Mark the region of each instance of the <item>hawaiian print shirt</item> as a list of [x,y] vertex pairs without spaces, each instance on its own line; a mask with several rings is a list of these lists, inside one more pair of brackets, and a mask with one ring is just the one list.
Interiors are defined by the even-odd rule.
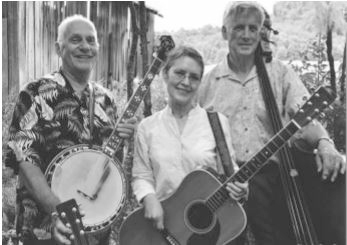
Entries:
[[[95,96],[92,145],[102,145],[103,141],[109,136],[116,120],[116,108],[115,103],[110,92],[97,83],[90,82],[79,98],[61,71],[44,76],[44,77],[38,80],[28,84],[24,90],[20,92],[18,100],[14,110],[13,117],[9,130],[10,136],[5,161],[6,166],[13,168],[16,174],[18,173],[20,161],[26,161],[38,166],[44,172],[53,158],[61,151],[76,144],[90,143],[91,136],[90,131],[90,127],[89,104],[91,87],[93,87]],[[17,191],[17,202],[19,213],[17,219],[19,231],[31,231],[35,227],[48,228],[49,221],[32,198],[29,193],[21,183],[19,177],[19,185]]]

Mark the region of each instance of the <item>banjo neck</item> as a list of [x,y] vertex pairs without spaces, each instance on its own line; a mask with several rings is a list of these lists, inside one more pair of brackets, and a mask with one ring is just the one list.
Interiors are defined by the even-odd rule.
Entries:
[[128,119],[132,118],[135,114],[143,99],[147,93],[150,87],[150,85],[157,73],[158,74],[162,64],[163,64],[166,59],[168,52],[173,49],[175,45],[171,37],[164,35],[160,37],[160,45],[157,51],[153,61],[146,74],[143,80],[139,85],[128,102],[123,113],[118,120],[110,136],[106,142],[103,147],[103,152],[111,157],[116,153],[123,142],[123,138],[119,137],[118,133],[116,129],[119,123],[123,122]]
[[108,156],[113,156],[123,144],[123,140],[118,134],[116,130],[119,123],[131,118],[134,116],[143,99],[147,93],[150,87],[150,85],[153,80],[155,76],[159,71],[161,66],[164,61],[157,57],[154,57],[154,60],[151,65],[143,80],[139,85],[128,102],[123,113],[118,120],[110,136],[106,142],[105,147],[104,145],[103,150]]

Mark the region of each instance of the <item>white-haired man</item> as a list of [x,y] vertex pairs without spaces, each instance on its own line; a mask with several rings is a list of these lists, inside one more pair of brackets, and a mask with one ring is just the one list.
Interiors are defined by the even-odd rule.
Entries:
[[[14,169],[19,175],[20,181],[17,196],[19,211],[17,222],[18,230],[23,238],[24,244],[37,244],[38,242],[32,230],[37,227],[51,227],[52,236],[56,244],[72,244],[68,238],[71,234],[71,230],[63,224],[57,216],[50,218],[50,214],[54,213],[60,201],[49,187],[43,173],[54,156],[68,147],[79,144],[91,142],[96,145],[101,145],[110,132],[116,120],[115,108],[115,102],[110,93],[100,85],[90,81],[90,76],[98,54],[99,45],[94,24],[88,19],[80,15],[74,15],[63,20],[58,29],[58,38],[55,45],[57,53],[62,61],[61,69],[28,84],[25,89],[21,91],[14,112],[10,130],[9,150],[6,156],[6,165]],[[120,125],[117,129],[121,137],[126,138],[131,137],[134,131],[134,118]],[[92,89],[94,90],[95,104],[94,116],[90,117],[89,102]],[[90,237],[90,244],[105,244],[109,232],[96,239]],[[93,127],[89,125],[89,118],[94,118]]]
[[[268,142],[273,135],[273,131],[261,90],[256,64],[256,52],[261,40],[261,30],[264,20],[264,9],[255,2],[233,2],[227,6],[223,19],[222,36],[228,43],[229,52],[225,59],[207,74],[205,75],[201,86],[199,99],[201,104],[204,108],[221,112],[228,117],[237,161],[240,165],[248,160]],[[279,159],[274,157],[250,182],[250,193],[246,208],[249,222],[256,239],[256,243],[269,245],[274,244],[296,244],[294,236],[290,232],[291,226],[285,202],[277,164]],[[275,97],[283,122],[288,122],[303,103],[303,99],[309,95],[305,87],[293,70],[274,59],[265,65]],[[345,163],[333,144],[324,128],[317,122],[308,126],[299,133],[298,137],[311,146],[317,148],[317,168],[322,174],[322,178],[334,181],[339,173],[345,173]]]

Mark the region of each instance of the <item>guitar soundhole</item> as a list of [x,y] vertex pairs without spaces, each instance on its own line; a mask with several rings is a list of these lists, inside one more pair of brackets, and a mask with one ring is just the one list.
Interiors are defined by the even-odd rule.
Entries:
[[199,202],[195,202],[190,205],[187,209],[186,212],[186,216],[188,224],[187,224],[194,232],[198,233],[202,233],[207,231],[211,229],[213,226],[215,222],[215,217],[213,212],[206,206],[204,202],[200,201]]

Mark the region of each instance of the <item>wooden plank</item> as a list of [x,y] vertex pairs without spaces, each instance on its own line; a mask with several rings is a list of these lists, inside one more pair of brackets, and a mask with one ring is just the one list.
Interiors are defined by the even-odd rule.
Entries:
[[31,81],[35,79],[35,46],[34,42],[35,37],[34,32],[34,3],[29,1],[24,3],[26,3],[26,31],[27,29],[26,38],[26,60],[28,72],[28,81]]
[[122,64],[120,78],[121,81],[125,81],[126,79],[126,66],[128,57],[127,53],[128,54],[129,39],[129,35],[128,22],[130,20],[128,17],[128,7],[127,5],[123,5],[122,7],[123,17],[122,22],[121,35],[122,37],[120,45],[121,45],[122,55]]
[[114,42],[113,57],[116,61],[114,64],[113,71],[114,75],[114,79],[119,82],[126,80],[126,70],[127,56],[128,36],[127,34],[129,30],[127,29],[128,17],[128,4],[124,2],[114,2],[112,17],[113,17],[113,23],[112,32],[115,33],[113,41]]
[[22,2],[18,2],[18,38],[19,36],[18,44],[19,54],[18,52],[19,73],[19,81],[20,89],[22,89],[27,82],[28,80],[28,76],[26,60],[25,53],[26,55],[26,47],[25,38],[26,34],[25,17],[25,13],[26,11],[25,6],[25,2],[21,1]]
[[84,16],[87,17],[87,2],[85,1],[68,1],[66,2],[67,10],[67,15],[65,16],[70,16],[72,15],[79,14]]
[[91,1],[90,4],[90,19],[96,26],[97,24],[97,14],[98,2],[94,1]]
[[8,77],[9,83],[9,94],[14,93],[18,93],[19,91],[19,74],[18,51],[18,2],[8,2],[8,28],[7,26],[8,33],[7,38],[8,46],[9,70]]
[[95,65],[91,76],[91,79],[95,81],[97,80],[99,76],[98,76],[100,68],[102,65],[100,62],[102,54],[101,41],[102,38],[101,37],[102,34],[100,30],[101,24],[102,21],[101,21],[99,17],[100,15],[100,8],[101,2],[97,1],[92,1],[90,11],[91,11],[90,15],[91,21],[93,21],[97,31],[98,40],[100,45],[99,50],[99,54]]
[[41,24],[42,20],[41,20],[40,2],[34,2],[34,7],[33,5],[34,11],[34,46],[35,66],[35,78],[39,78],[42,74],[41,69],[41,37],[40,32]]
[[56,55],[55,47],[55,43],[57,39],[57,32],[58,24],[60,24],[60,20],[58,14],[58,10],[60,13],[60,9],[59,6],[57,2],[51,2],[50,14],[52,17],[50,20],[49,27],[48,40],[49,44],[48,48],[50,49],[51,57],[52,63],[51,61],[50,69],[51,71],[58,70],[59,68],[59,64],[58,60],[59,60],[57,53]]
[[77,7],[77,13],[82,15],[86,17],[87,17],[87,6],[88,2],[86,1],[78,1],[77,3],[76,1]]
[[7,100],[9,92],[9,87],[8,66],[9,68],[8,64],[9,60],[8,57],[8,41],[6,37],[8,36],[7,29],[7,25],[8,23],[7,18],[3,18],[2,21],[2,38],[3,36],[2,43],[2,100],[3,102]]
[[112,32],[112,46],[108,48],[108,52],[111,53],[111,63],[112,81],[114,81],[119,82],[118,78],[117,69],[116,70],[117,64],[118,64],[122,62],[117,56],[118,52],[118,47],[117,38],[118,34],[117,29],[117,23],[119,19],[119,17],[117,14],[117,10],[119,2],[112,2],[112,6],[110,6],[110,13],[109,17],[110,27],[109,25],[110,30],[108,31]]
[[6,19],[7,21],[8,15],[8,1],[2,1],[2,19]]
[[50,70],[51,56],[50,50],[48,48],[48,33],[47,29],[52,17],[48,15],[49,2],[43,2],[41,6],[42,16],[42,43],[43,57],[42,55],[43,61],[43,74],[47,74],[49,71]]
[[54,63],[52,69],[53,70],[57,70],[61,64],[60,63],[60,59],[56,52],[54,45],[54,42],[57,40],[58,36],[58,27],[61,22],[63,18],[64,14],[63,9],[64,11],[64,3],[62,2],[54,2],[54,3],[56,7],[54,10],[54,17],[51,24],[51,30],[50,28],[51,33],[52,51],[53,54],[54,52],[54,58],[55,56]]

